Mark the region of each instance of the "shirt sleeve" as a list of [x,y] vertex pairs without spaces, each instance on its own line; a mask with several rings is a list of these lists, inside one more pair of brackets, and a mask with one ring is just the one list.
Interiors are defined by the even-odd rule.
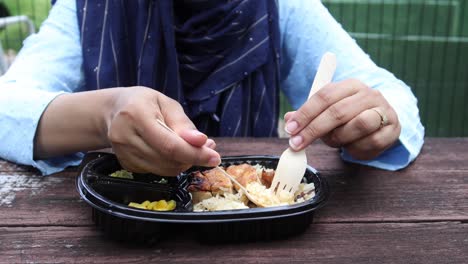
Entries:
[[48,17],[41,27],[38,33],[30,36],[24,41],[23,46],[15,61],[5,75],[0,78],[0,118],[2,126],[0,130],[0,157],[13,162],[36,167],[45,175],[54,173],[63,170],[66,166],[78,165],[84,153],[77,153],[73,155],[43,160],[33,160],[33,153],[34,139],[38,123],[42,114],[49,103],[60,94],[78,91],[83,87],[83,76],[81,71],[82,59],[75,0],[60,0],[53,6]]
[[295,110],[299,108],[306,100],[321,57],[325,52],[330,51],[337,55],[338,65],[333,80],[338,81],[350,78],[359,79],[367,85],[380,91],[397,113],[402,129],[398,142],[392,147],[373,160],[369,161],[362,161],[354,159],[345,151],[341,151],[342,158],[346,161],[363,164],[389,170],[397,170],[405,167],[415,159],[421,150],[424,139],[424,128],[421,124],[417,104],[417,100],[408,86],[385,69],[378,67],[332,16],[319,0],[297,0],[293,1],[279,0],[279,8],[282,58],[281,67],[281,85],[284,93]]

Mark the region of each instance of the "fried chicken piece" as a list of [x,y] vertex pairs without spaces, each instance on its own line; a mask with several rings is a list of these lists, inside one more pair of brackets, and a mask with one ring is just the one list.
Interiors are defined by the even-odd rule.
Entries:
[[233,186],[231,181],[223,173],[216,169],[212,169],[204,172],[197,171],[192,174],[192,179],[188,189],[192,194],[194,202],[197,200],[202,200],[218,194],[231,193],[233,192]]
[[190,184],[188,188],[188,189],[190,192],[201,191],[207,191],[211,192],[211,184],[207,178],[199,171],[196,171],[192,173],[192,176]]
[[275,171],[271,169],[269,170],[267,170],[263,169],[262,171],[261,180],[262,184],[266,186],[268,188],[270,188],[275,174]]
[[203,172],[204,175],[208,180],[211,184],[211,191],[213,195],[226,193],[232,193],[233,189],[232,190],[233,184],[230,179],[217,169],[213,167],[213,169],[206,171]]
[[[258,182],[258,177],[256,168],[248,164],[241,164],[239,165],[232,165],[227,168],[226,172],[234,177],[239,183],[245,187],[250,183],[253,182]],[[233,186],[238,190],[241,188],[235,185]]]

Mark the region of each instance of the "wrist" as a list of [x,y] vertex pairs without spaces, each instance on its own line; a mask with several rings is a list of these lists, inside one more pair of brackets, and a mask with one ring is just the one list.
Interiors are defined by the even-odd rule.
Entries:
[[99,112],[97,116],[98,118],[96,122],[96,129],[98,136],[106,147],[112,147],[108,136],[110,129],[112,121],[116,113],[116,107],[122,88],[109,88],[107,89],[98,91],[102,100],[100,100],[102,105],[99,108]]

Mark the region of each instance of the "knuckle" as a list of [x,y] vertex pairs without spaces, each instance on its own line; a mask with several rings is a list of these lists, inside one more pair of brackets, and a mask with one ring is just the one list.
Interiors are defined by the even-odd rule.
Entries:
[[303,130],[304,141],[308,142],[308,140],[312,139],[317,138],[320,136],[320,132],[318,128],[316,126],[312,125],[307,125]]
[[308,123],[312,118],[312,115],[310,110],[308,106],[306,105],[303,106],[299,109],[301,110],[296,111],[294,119],[296,121],[300,124],[299,125]]
[[371,126],[369,124],[366,119],[365,119],[363,115],[358,115],[355,120],[355,127],[359,133],[363,134],[372,130]]
[[338,121],[342,122],[341,121],[345,120],[346,116],[346,114],[342,109],[337,107],[336,105],[333,105],[328,108],[328,111],[330,115],[334,120]]
[[324,105],[328,105],[332,103],[333,101],[333,99],[331,95],[328,91],[329,90],[324,89],[320,89],[320,90],[316,92],[316,95],[320,102]]

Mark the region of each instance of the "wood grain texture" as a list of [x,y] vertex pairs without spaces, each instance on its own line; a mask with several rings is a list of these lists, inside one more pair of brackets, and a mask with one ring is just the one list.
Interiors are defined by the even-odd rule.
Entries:
[[[64,172],[45,177],[39,175],[37,171],[27,166],[19,166],[0,160],[0,263],[141,263],[152,262],[175,263],[283,263],[287,262],[308,263],[466,263],[468,256],[468,139],[462,138],[456,139],[428,138],[421,154],[413,164],[404,170],[393,172],[342,162],[337,150],[316,142],[307,149],[309,164],[316,168],[329,182],[331,193],[328,203],[315,214],[314,222],[304,234],[280,241],[234,244],[205,245],[198,242],[187,232],[177,232],[176,236],[151,247],[144,247],[116,243],[104,237],[92,224],[90,207],[80,199],[75,186],[76,168],[69,169]],[[217,138],[218,149],[222,155],[279,155],[287,146],[287,139],[245,139]]]
[[[335,151],[321,144],[311,146],[309,153],[316,149],[314,159],[320,167],[332,168],[327,170],[319,170],[330,184],[331,196],[325,207],[317,212],[315,221],[324,223],[331,222],[371,222],[446,221],[453,220],[468,221],[468,170],[460,169],[425,169],[420,163],[431,164],[432,156],[435,160],[437,156],[425,151],[410,168],[396,172],[384,171],[363,166],[347,165],[341,161]],[[0,201],[11,201],[7,204],[0,204],[0,226],[17,226],[63,225],[70,226],[91,224],[89,207],[80,199],[75,186],[76,169],[45,177],[29,172],[0,172]],[[283,140],[263,139],[259,140],[243,139],[238,142],[231,139],[222,139],[219,147],[221,152],[231,155],[241,154],[238,149],[250,149],[250,152],[242,154],[262,154],[273,155],[284,147]],[[434,144],[443,149],[454,145],[457,159],[464,156],[464,148],[457,144],[439,144],[439,140],[432,140],[428,144],[431,149]],[[8,186],[13,189],[7,193],[4,186]],[[440,159],[450,160],[441,154]]]
[[163,241],[150,248],[112,242],[104,238],[92,227],[6,227],[0,228],[0,263],[44,263],[48,262],[59,263],[81,262],[86,263],[217,263],[373,263],[464,263],[468,257],[468,239],[466,235],[468,228],[468,224],[440,222],[442,223],[411,223],[403,224],[387,223],[377,224],[373,223],[361,224],[314,224],[304,234],[285,240],[239,244],[204,245],[184,235]]
[[398,172],[385,172],[369,168],[360,167],[359,169],[339,173],[327,172],[322,173],[330,184],[331,196],[327,204],[317,215],[316,221],[325,222],[360,222],[367,221],[372,222],[395,221],[425,221],[468,220],[468,171],[461,171],[451,172],[449,176],[444,171],[437,171],[431,172],[415,170],[409,170]]
[[33,172],[38,173],[36,170],[28,166],[18,165],[4,160],[0,159],[0,172]]
[[67,172],[45,177],[36,174],[26,173],[10,173],[0,172],[0,226],[63,225],[88,225],[92,224],[90,217],[90,208],[80,198],[75,186],[75,180],[76,172]]

